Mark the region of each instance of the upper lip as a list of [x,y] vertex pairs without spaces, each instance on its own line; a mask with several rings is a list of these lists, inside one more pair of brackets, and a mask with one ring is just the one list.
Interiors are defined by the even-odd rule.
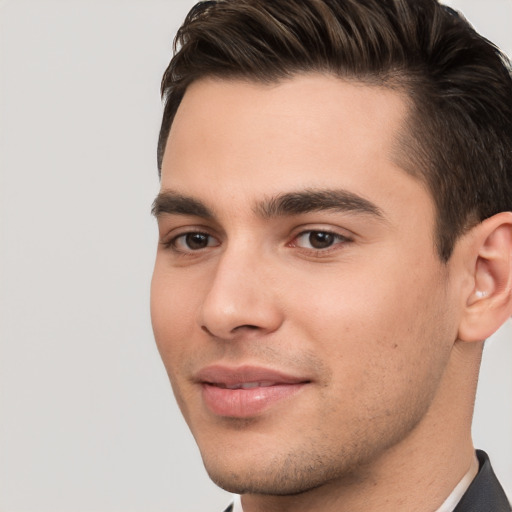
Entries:
[[310,382],[310,379],[299,376],[290,375],[280,371],[264,367],[250,366],[243,366],[231,367],[220,365],[212,365],[202,368],[196,375],[196,379],[199,383],[230,387],[240,385],[254,383],[259,383],[265,386],[283,384],[298,384]]

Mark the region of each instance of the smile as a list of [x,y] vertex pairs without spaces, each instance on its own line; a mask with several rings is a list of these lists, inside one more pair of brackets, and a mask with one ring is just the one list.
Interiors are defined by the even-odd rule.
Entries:
[[201,392],[203,403],[210,412],[217,416],[236,418],[249,418],[263,413],[290,398],[302,390],[305,385],[310,383],[310,380],[299,377],[291,376],[269,369],[252,367],[230,368],[218,366],[211,366],[200,371],[197,377],[198,382],[201,386]]
[[232,385],[222,384],[224,383],[217,384],[213,384],[221,388],[228,389],[251,389],[261,387],[268,387],[277,385],[276,382],[265,381],[267,382],[251,382],[241,383]]

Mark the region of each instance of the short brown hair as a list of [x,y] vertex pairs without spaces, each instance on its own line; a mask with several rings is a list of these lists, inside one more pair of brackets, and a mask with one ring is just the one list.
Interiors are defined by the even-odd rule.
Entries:
[[216,0],[200,2],[192,8],[175,39],[175,54],[163,76],[161,90],[165,105],[158,145],[158,167],[160,171],[167,138],[176,112],[188,86],[202,77],[237,78],[269,84],[305,72],[326,72],[338,77],[403,90],[411,101],[411,114],[400,138],[399,158],[402,166],[427,184],[437,207],[436,245],[441,259],[446,262],[451,255],[455,241],[467,228],[501,211],[512,210],[512,81],[510,63],[497,47],[478,34],[460,14],[434,0]]

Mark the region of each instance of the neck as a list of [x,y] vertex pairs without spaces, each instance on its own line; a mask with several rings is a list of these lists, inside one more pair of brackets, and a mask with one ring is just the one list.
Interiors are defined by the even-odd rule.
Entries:
[[[471,438],[471,421],[479,358],[478,353],[481,349],[477,344],[470,347],[456,345],[450,361],[435,398],[425,416],[407,437],[352,473],[301,494],[292,496],[277,496],[243,495],[242,500],[244,512],[309,512],[319,510],[326,512],[352,512],[356,510],[371,510],[375,512],[395,512],[402,509],[411,512],[430,512],[439,508],[472,466],[475,456]],[[469,370],[475,377],[468,386]]]

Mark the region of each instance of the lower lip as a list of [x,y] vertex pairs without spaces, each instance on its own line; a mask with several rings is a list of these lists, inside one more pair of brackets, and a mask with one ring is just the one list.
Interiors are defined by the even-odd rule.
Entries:
[[202,384],[202,394],[204,402],[210,411],[217,415],[226,417],[239,418],[247,418],[261,413],[273,405],[298,393],[306,383],[298,383],[296,384],[281,384],[265,387],[260,387],[245,389],[227,389],[208,384]]

